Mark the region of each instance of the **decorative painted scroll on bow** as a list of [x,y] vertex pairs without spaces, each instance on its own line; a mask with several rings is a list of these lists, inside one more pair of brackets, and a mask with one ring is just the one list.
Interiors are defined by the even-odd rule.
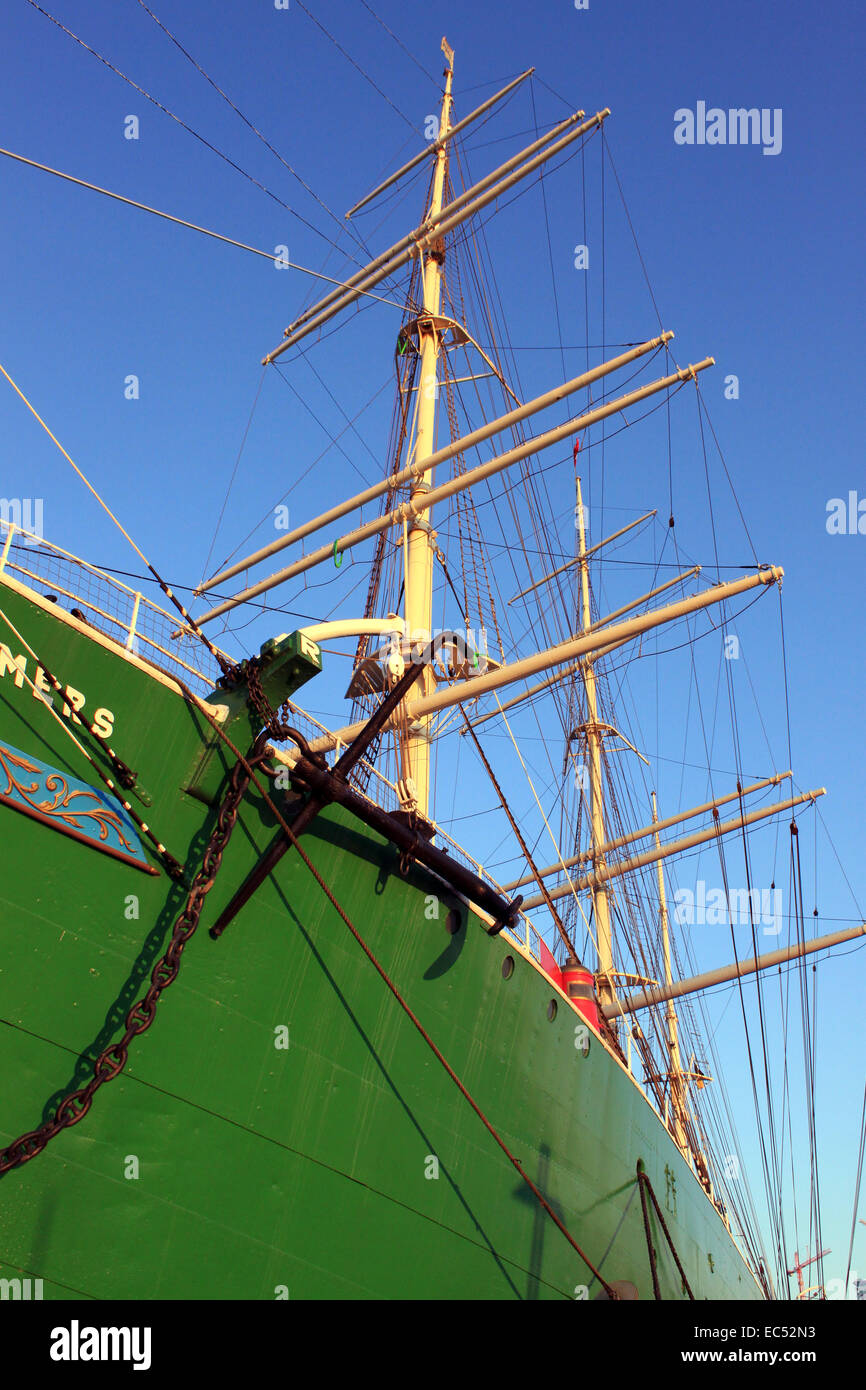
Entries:
[[0,803],[30,816],[48,826],[150,873],[154,872],[148,864],[132,821],[109,794],[56,769],[17,749],[0,744]]

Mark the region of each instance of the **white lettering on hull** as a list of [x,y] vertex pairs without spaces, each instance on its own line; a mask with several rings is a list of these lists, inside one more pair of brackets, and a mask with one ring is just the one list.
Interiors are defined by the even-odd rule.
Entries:
[[94,710],[92,716],[84,713],[87,702],[86,695],[67,684],[63,688],[63,698],[54,691],[41,666],[36,666],[32,677],[28,680],[28,658],[26,654],[13,654],[9,647],[0,642],[0,680],[11,676],[16,688],[23,689],[26,683],[33,697],[55,708],[62,716],[76,724],[89,726],[90,732],[104,738],[110,737],[114,730],[115,714],[104,706]]

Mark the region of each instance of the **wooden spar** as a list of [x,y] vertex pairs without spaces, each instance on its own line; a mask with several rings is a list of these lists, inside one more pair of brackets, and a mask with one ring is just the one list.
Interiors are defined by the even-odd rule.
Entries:
[[[826,794],[826,789],[819,788],[737,817],[665,844],[661,848],[644,851],[630,859],[619,861],[605,868],[598,874],[594,872],[584,875],[566,885],[550,890],[550,897],[555,900],[585,889],[594,889],[599,881],[607,881],[711,841],[722,835],[733,832]],[[522,910],[527,911],[546,902],[545,896],[535,895],[523,901]]]
[[[582,663],[576,662],[544,680],[533,685],[513,699],[497,706],[495,710],[471,722],[471,727],[476,728],[487,720],[503,715],[510,709],[522,703],[527,699],[573,675],[580,670]],[[632,639],[624,638],[600,648],[584,658],[584,663],[595,662]],[[463,735],[463,729],[458,731]]]
[[499,717],[512,708],[544,690],[549,688],[579,671],[579,663],[573,663],[554,675],[534,684],[510,700],[499,704],[497,708],[471,721],[471,727],[475,729],[489,720]]
[[432,244],[478,212],[594,126],[600,126],[610,112],[606,109],[576,127],[521,167],[498,182],[471,202],[467,202],[449,215],[443,210],[442,217],[411,244],[322,311],[285,337],[283,342],[262,359],[262,365],[268,365],[289,348],[304,338],[366,292],[406,264],[417,254],[423,254]]
[[802,957],[808,954],[853,940],[866,932],[866,923],[849,928],[769,953],[725,966],[664,986],[654,986],[623,999],[605,1005],[603,1011],[608,1018],[625,1015],[650,1006],[680,997]]
[[[409,233],[346,280],[338,290],[330,292],[305,311],[283,331],[286,337],[337,300],[342,290],[354,288],[375,271],[392,261],[395,256],[417,241],[435,225],[428,221]],[[476,197],[493,182],[571,126],[586,114],[582,111],[575,113],[539,139],[445,206],[440,213],[441,218],[450,215],[470,199]]]
[[494,435],[504,431],[665,344],[675,336],[670,330],[661,334],[551,390],[483,425],[431,454],[426,460],[419,460],[336,506],[223,570],[199,586],[195,593],[201,594],[233,577],[265,559],[405,483],[414,483],[423,473],[468,450]]
[[[771,786],[775,786],[792,776],[792,771],[788,770],[684,811],[670,816],[610,841],[603,846],[604,853],[609,853],[637,840],[647,837],[681,822],[709,813],[730,802]],[[588,850],[538,869],[539,876],[545,877],[582,863],[590,862],[592,855]],[[536,880],[534,875],[529,875],[502,886],[503,891],[510,891]]]
[[429,157],[437,155],[444,145],[510,93],[534,73],[535,69],[531,67],[516,78],[431,143],[357,203],[345,215],[347,220]]
[[[581,111],[573,115],[467,190],[442,209],[440,217],[448,216],[485,190],[493,182],[508,172],[572,125],[586,113]],[[418,241],[434,225],[429,222],[423,223],[350,277],[343,285],[342,289],[351,288],[359,284],[374,271],[387,264],[399,253]],[[341,291],[332,291],[304,312],[283,331],[286,337],[338,299]]]
[[707,590],[675,603],[635,617],[617,625],[570,640],[551,649],[519,660],[494,671],[439,692],[424,703],[426,707],[422,712],[432,712],[491,691],[522,677],[603,648],[659,626],[679,616],[702,609],[760,585],[778,582],[784,573],[780,567],[771,567],[744,578],[713,586]]
[[[657,514],[657,510],[653,509],[587,549],[583,558],[587,559],[601,548]],[[567,562],[552,572],[539,579],[508,601],[510,605],[553,579],[565,571],[583,563],[580,556]]]
[[714,364],[714,358],[708,357],[699,363],[690,365],[529,440],[445,483],[425,496],[423,509],[410,500],[383,516],[373,520],[317,550],[209,610],[196,620],[199,627],[248,600],[358,545],[394,525],[410,522],[423,510],[458,493],[530,456],[595,423],[671,386],[695,377],[699,372]]
[[[500,667],[483,675],[460,682],[410,703],[406,711],[407,718],[415,718],[470,701],[493,690],[593,652],[597,654],[689,613],[703,609],[761,585],[780,582],[785,572],[779,567],[771,567],[740,579],[715,585],[701,593],[640,615],[612,627],[583,635]],[[324,751],[352,740],[364,726],[363,721],[311,740],[309,746],[313,752]]]
[[[645,594],[613,611],[592,624],[588,630],[593,631],[599,628],[630,611],[634,608],[667,590],[667,589],[683,582],[687,579],[695,576],[701,572],[701,565],[695,565]],[[598,659],[594,655],[593,659]]]
[[[471,727],[476,728],[487,721],[498,717],[517,705],[575,673],[579,668],[579,664],[575,663],[554,675],[537,683],[497,708],[471,721]],[[666,582],[593,623],[588,630],[592,631],[616,618],[621,616],[670,588],[699,573],[702,567],[697,565]],[[586,659],[595,661],[621,644],[617,642],[610,647],[594,653]]]

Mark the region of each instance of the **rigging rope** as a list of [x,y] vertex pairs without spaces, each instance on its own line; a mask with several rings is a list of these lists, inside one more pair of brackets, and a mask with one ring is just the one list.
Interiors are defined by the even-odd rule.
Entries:
[[758,565],[757,553],[743,512],[722,450],[697,378],[695,378],[698,398],[714,441],[729,487],[747,539],[752,550],[753,564]]
[[369,12],[422,73],[429,78],[438,91],[441,91],[441,85],[410,51],[367,2],[367,0],[360,0],[364,7]]
[[[745,1238],[748,1230],[757,1230],[757,1217],[748,1176],[748,1169],[744,1163],[726,1088],[720,1085],[720,1093],[734,1149],[738,1158],[747,1208],[740,1200],[740,1185],[732,1191],[722,1174],[722,1184],[727,1192],[729,1204],[738,1211]],[[689,688],[691,709],[691,691],[695,693],[706,758],[706,766],[710,775],[710,788],[712,792],[712,773],[719,770],[712,768],[700,689],[694,659],[694,641],[693,637],[689,642],[692,678]],[[702,1015],[704,1036],[710,1036],[710,1050],[714,1066],[714,1073],[717,1078],[721,1077],[722,1069],[713,1041],[704,1000],[700,999],[697,1003]],[[754,1236],[748,1244],[755,1264],[761,1278],[760,1239]],[[679,566],[683,564],[681,552],[675,532],[670,531]],[[692,974],[698,970],[691,947],[687,939],[686,947],[692,966]],[[763,1134],[754,1085],[753,1075],[753,1095],[755,1099],[757,1121],[761,1138]],[[765,1185],[769,1183],[768,1170],[764,1166]],[[707,1103],[713,1110],[716,1102],[711,1097]],[[748,1033],[746,1039],[751,1064],[751,1054]],[[687,736],[688,723],[684,732],[684,740]],[[691,631],[692,623],[687,620],[687,625]],[[741,769],[735,774],[741,779]],[[740,982],[736,987],[742,992]],[[722,1140],[728,1146],[730,1141]],[[687,764],[683,761],[683,771]]]
[[694,1295],[688,1281],[649,1178],[639,1161],[637,1171],[637,1180],[640,1187],[645,1229],[652,1272],[654,1292],[654,1298],[661,1300],[656,1264],[656,1254],[651,1237],[648,1214],[644,1194],[644,1188],[648,1193],[674,1259],[684,1287],[690,1300],[694,1302]]
[[507,817],[517,840],[545,901],[555,925],[566,948],[568,961],[577,963],[578,959],[574,946],[567,933],[557,910],[514,817],[466,713],[460,704],[458,708],[468,732]]
[[[758,1095],[757,1083],[745,1002],[742,977],[738,973],[736,982],[741,1011],[763,1171],[768,1208],[775,1241],[775,1253],[780,1284],[783,1282],[786,1259],[783,1233],[778,1219],[781,1209],[778,1201],[773,1201],[775,1186],[771,1173]],[[730,904],[731,898],[722,835],[718,832],[717,841],[725,900]],[[739,966],[739,961],[731,912],[729,915],[734,962]],[[770,1141],[773,1152],[773,1177],[776,1177],[776,1164],[774,1132],[771,1125]],[[765,1078],[768,1088],[769,1083],[765,1069]],[[718,826],[718,813],[714,818]],[[766,1044],[762,1028],[762,1041]]]
[[147,100],[192,135],[201,143],[287,211],[316,235],[334,247],[334,242],[288,204],[268,187],[262,183],[164,105],[102,55],[69,29],[34,0],[25,1],[132,87]]
[[251,409],[231,473],[204,564],[201,571],[200,584],[205,580],[213,551],[216,542],[240,462],[247,440],[259,399],[267,368],[263,366]]
[[315,200],[338,226],[342,232],[348,229],[362,244],[366,254],[370,254],[359,233],[343,219],[339,218],[322,199],[246,116],[208,73],[204,69],[149,7],[144,0],[137,1],[171,41],[247,126],[288,171]]
[[[330,440],[331,446],[336,447],[367,488],[370,484],[369,478],[361,470],[350,455],[339,442],[340,436],[334,436],[316,413],[306,396],[296,388],[277,363],[271,363],[273,368],[301,405]],[[345,429],[341,434],[350,429],[357,434],[352,421],[344,415],[347,422]]]
[[617,186],[622,204],[647,286],[660,328],[663,332],[662,320],[642,253],[640,247],[612,154],[604,129],[602,128],[601,134],[603,148],[608,158]]
[[[179,861],[170,853],[113,782],[102,770],[96,761],[23,669],[20,673],[35,697],[43,702],[51,715],[94,769],[101,780],[146,837],[151,841],[169,876],[176,880],[182,879],[183,868]],[[94,728],[90,728],[89,733],[105,755],[117,775],[120,786],[129,791],[136,786],[137,776]],[[37,672],[41,671],[56,693],[66,700],[67,696],[64,688],[21,634],[4,611],[0,608],[0,617],[37,663]],[[149,873],[157,872],[148,868]]]
[[[547,248],[554,307],[554,315],[559,346],[563,380],[567,379],[566,359],[562,344],[562,328],[555,273],[551,234],[543,165],[540,170],[539,183],[544,214]],[[537,140],[539,133],[539,129],[536,108],[533,76],[530,80],[530,95],[535,136]],[[568,403],[564,399],[562,405],[564,419],[568,417]]]
[[298,5],[335,46],[339,51],[364,78],[395,112],[414,132],[421,134],[417,127],[403,113],[360,65],[339,43],[336,39],[304,4],[302,0],[295,0]]
[[[321,461],[350,428],[348,423],[332,438],[331,442],[310,463],[303,471],[295,475],[291,485],[277,500],[275,507],[270,508],[240,540],[233,550],[227,554],[221,564],[221,568],[227,566],[238,552],[250,539],[261,526],[273,516],[275,508],[286,501],[298,486]],[[390,384],[387,378],[383,384],[356,413],[350,423],[355,423],[378,399]],[[285,378],[280,370],[279,374],[285,383]]]
[[[324,281],[339,288],[345,288],[345,282],[288,259],[284,256],[276,257],[274,252],[261,249],[145,204],[6,149],[0,148],[1,155],[122,203],[225,243],[248,251],[274,263],[278,260],[281,267],[296,270],[315,279]],[[367,299],[397,307],[393,301],[362,289],[356,292]]]
[[206,647],[217,663],[224,675],[228,675],[233,669],[233,664],[200,630],[181,602],[162,578],[78,466],[60,443],[25,395],[13,380],[1,363],[0,372],[4,376],[44,430],[103,509],[118,528],[156,580],[162,590]]
[[854,1237],[858,1218],[857,1214],[864,1161],[864,1150],[866,1150],[866,1086],[864,1086],[864,1095],[861,1113],[859,1151],[855,1184],[851,1232],[850,1239],[844,1289],[847,1297],[848,1282],[850,1277]]

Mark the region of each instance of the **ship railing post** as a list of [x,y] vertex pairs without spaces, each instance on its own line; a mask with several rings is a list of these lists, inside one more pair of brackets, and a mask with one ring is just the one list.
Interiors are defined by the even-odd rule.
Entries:
[[132,651],[134,646],[138,618],[142,594],[136,591],[134,598],[132,613],[128,629],[128,636],[125,645],[126,651]]
[[8,531],[7,535],[0,558],[0,573],[4,572],[13,536],[16,528],[14,522],[8,522]]

